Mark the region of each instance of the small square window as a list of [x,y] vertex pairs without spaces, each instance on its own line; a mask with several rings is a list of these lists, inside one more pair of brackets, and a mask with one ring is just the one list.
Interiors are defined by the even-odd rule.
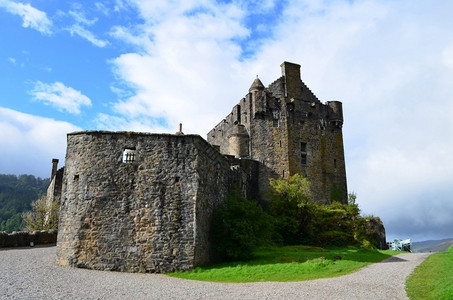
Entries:
[[130,163],[135,161],[136,159],[136,150],[134,149],[128,148],[130,149],[125,149],[123,153],[123,163]]

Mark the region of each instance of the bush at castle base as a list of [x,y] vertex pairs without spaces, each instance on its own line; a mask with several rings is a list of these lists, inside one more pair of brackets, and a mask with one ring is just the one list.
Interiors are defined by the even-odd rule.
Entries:
[[270,216],[266,214],[258,204],[254,201],[248,200],[240,196],[239,192],[235,190],[228,194],[226,200],[217,209],[214,215],[213,224],[213,230],[214,246],[220,257],[229,260],[237,260],[248,259],[252,257],[254,249],[259,246],[270,243],[272,232],[272,221]]
[[296,174],[286,179],[274,179],[270,181],[271,188],[269,194],[270,199],[269,208],[269,214],[274,218],[275,230],[282,238],[284,245],[295,245],[299,244],[321,246],[344,246],[351,245],[382,249],[386,248],[385,235],[385,228],[378,217],[370,217],[364,218],[360,216],[360,211],[357,204],[343,204],[339,202],[334,202],[330,205],[320,205],[310,201],[310,183],[300,175]]

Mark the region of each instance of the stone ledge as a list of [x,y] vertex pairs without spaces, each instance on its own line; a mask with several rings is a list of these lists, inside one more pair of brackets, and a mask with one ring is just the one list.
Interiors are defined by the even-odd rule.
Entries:
[[46,231],[44,230],[42,231],[35,231],[31,233],[24,231],[14,232],[9,234],[5,232],[0,232],[0,248],[11,247],[24,247],[38,245],[51,244],[55,244],[57,240],[57,230]]

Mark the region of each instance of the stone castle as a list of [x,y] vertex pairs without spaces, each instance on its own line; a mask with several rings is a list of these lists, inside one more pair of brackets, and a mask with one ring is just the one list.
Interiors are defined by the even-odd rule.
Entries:
[[328,204],[333,200],[347,202],[347,193],[342,131],[343,118],[341,102],[333,101],[322,104],[300,79],[300,65],[284,62],[281,66],[283,75],[266,88],[257,77],[246,95],[234,108],[232,112],[208,133],[207,141],[197,135],[177,134],[161,134],[126,132],[87,131],[68,134],[64,172],[58,171],[54,160],[52,175],[53,189],[50,193],[61,202],[57,249],[59,264],[93,269],[135,272],[170,272],[174,270],[189,270],[195,266],[211,262],[215,256],[211,248],[210,229],[214,210],[225,198],[226,193],[233,188],[239,189],[243,196],[265,203],[270,178],[286,177],[299,173],[311,180],[313,201]]

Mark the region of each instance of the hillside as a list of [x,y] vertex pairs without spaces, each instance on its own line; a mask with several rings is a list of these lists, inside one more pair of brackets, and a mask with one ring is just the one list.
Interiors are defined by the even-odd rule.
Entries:
[[32,175],[19,175],[21,176],[0,174],[0,231],[8,231],[6,232],[18,231],[22,229],[22,220],[21,216],[22,212],[30,210],[31,208],[30,204],[46,193],[47,188],[49,184],[49,179],[45,179],[37,178]]
[[431,240],[419,242],[413,242],[411,246],[412,252],[441,252],[446,251],[449,247],[453,245],[453,238],[449,238],[451,239],[435,240]]

